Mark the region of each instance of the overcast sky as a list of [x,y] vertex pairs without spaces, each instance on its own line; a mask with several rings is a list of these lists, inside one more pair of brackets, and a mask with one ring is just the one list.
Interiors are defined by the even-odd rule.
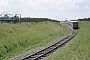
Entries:
[[60,19],[61,17],[61,20],[65,20],[66,18],[69,19],[76,19],[81,18],[90,17],[90,0],[0,0],[0,12],[9,11],[10,13],[17,12],[21,14],[23,18],[24,17],[43,17],[48,18],[55,19],[59,16]]

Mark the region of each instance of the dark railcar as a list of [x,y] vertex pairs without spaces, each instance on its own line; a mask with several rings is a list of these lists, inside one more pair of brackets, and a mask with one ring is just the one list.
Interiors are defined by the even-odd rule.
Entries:
[[71,21],[71,25],[73,29],[78,29],[78,21]]

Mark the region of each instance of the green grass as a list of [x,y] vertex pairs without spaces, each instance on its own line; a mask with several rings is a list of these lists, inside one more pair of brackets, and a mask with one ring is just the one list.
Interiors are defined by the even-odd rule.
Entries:
[[46,60],[90,60],[90,32],[89,34],[90,30],[90,22],[79,22],[79,25],[80,29],[78,29],[78,33],[74,39],[70,42],[68,46],[61,51],[58,52],[54,54]]
[[46,45],[51,42],[57,40],[57,38],[61,38],[59,37],[64,36],[68,34],[69,32],[69,30],[65,27],[67,26],[60,26],[59,23],[53,22],[48,22],[47,24],[45,23],[36,23],[38,24],[34,23],[33,24],[31,23],[30,23],[26,24],[28,23],[16,24],[10,24],[8,23],[0,24],[0,60],[6,60],[10,58],[18,55],[23,54],[23,52],[28,52],[26,51],[32,50],[38,47],[42,47],[42,46]]

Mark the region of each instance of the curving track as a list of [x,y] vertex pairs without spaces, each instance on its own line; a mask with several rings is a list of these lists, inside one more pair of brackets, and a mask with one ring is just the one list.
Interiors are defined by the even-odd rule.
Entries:
[[67,25],[67,26],[70,30],[72,32],[65,37],[59,41],[41,50],[32,54],[25,57],[20,60],[40,60],[47,56],[51,53],[53,52],[60,47],[66,43],[74,37],[77,33],[77,31],[73,30]]

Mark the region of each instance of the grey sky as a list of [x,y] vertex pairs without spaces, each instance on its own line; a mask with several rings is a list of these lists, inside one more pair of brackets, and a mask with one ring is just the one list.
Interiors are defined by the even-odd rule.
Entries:
[[[54,19],[55,19],[57,18],[55,17],[59,15],[59,18],[60,16],[61,20],[65,20],[66,18],[71,19],[76,19],[81,18],[90,17],[90,0],[0,0],[0,12],[7,11],[11,12],[9,13],[17,12],[23,15],[21,16],[23,17],[27,17],[25,16],[32,17],[44,17]],[[58,14],[62,14],[60,15]]]

